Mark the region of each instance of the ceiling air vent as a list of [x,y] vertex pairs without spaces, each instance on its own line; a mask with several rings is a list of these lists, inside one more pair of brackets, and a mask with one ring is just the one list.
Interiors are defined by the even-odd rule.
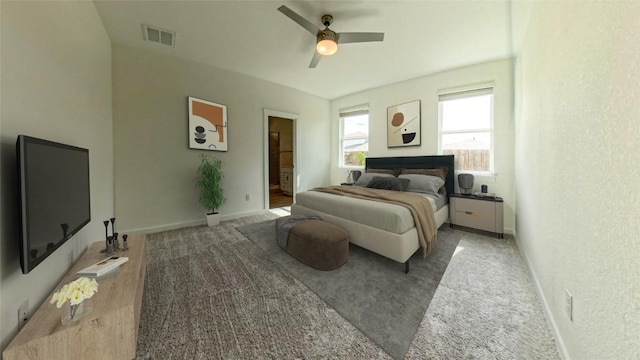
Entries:
[[175,37],[175,32],[144,24],[143,25],[143,36],[145,40],[170,46],[174,47]]

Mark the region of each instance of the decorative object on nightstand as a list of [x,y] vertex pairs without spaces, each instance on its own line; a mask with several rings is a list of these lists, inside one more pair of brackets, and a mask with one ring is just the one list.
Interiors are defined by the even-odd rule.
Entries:
[[346,182],[340,184],[343,185],[352,185],[358,180],[362,173],[361,171],[357,170],[348,170],[348,175],[346,181]]
[[362,173],[360,170],[352,170],[351,172],[352,182],[355,183],[360,177]]
[[464,174],[464,173],[458,175],[458,183],[460,190],[463,195],[470,195],[472,192],[472,190],[474,182],[474,176],[471,174]]
[[499,197],[488,195],[480,196],[476,195],[454,194],[449,194],[450,222],[450,227],[457,225],[487,231],[496,233],[499,238],[503,238],[504,229],[503,226],[503,199]]

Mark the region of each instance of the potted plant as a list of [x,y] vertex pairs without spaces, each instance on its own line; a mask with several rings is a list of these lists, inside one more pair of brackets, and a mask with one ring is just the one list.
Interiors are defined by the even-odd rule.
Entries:
[[208,226],[217,226],[220,222],[220,215],[216,210],[225,203],[224,190],[222,184],[223,175],[222,170],[223,163],[220,159],[201,154],[201,162],[197,170],[198,176],[196,180],[196,187],[200,189],[199,200],[202,205],[208,210],[207,215],[207,220]]

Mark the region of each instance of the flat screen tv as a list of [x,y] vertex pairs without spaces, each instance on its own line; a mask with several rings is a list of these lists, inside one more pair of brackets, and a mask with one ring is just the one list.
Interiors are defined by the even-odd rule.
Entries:
[[19,230],[21,268],[25,275],[55,251],[91,220],[90,209],[89,165],[89,151],[86,149],[31,137],[19,134],[16,145],[17,154],[20,232]]

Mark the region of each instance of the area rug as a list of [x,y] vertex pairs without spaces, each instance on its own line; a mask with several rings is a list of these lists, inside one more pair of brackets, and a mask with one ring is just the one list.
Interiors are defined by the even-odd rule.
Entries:
[[403,358],[425,313],[460,239],[458,234],[445,226],[439,228],[437,244],[425,260],[419,251],[409,260],[411,265],[409,274],[404,274],[404,265],[354,245],[350,245],[348,262],[340,268],[332,271],[319,271],[300,263],[278,247],[275,238],[275,220],[270,220],[259,223],[244,225],[236,229],[257,245],[346,319],[370,338],[395,359]]
[[[235,229],[239,225],[246,224],[245,219],[223,223],[213,229],[203,226],[163,232],[147,236],[147,266],[138,338],[137,359],[308,359],[312,358],[369,359],[389,359],[389,355],[319,298],[264,252]],[[270,218],[264,215],[259,221]]]

